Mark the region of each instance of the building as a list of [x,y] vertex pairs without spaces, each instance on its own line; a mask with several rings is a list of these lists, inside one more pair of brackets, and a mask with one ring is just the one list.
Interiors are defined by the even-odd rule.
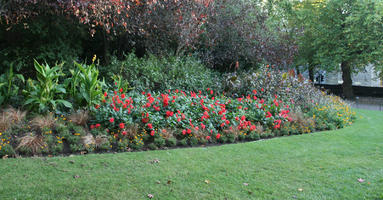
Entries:
[[[380,78],[374,69],[373,65],[369,64],[364,70],[357,73],[354,73],[352,77],[353,85],[354,86],[376,87],[383,87],[383,82],[382,78]],[[327,72],[323,70],[318,71],[315,75],[315,81],[314,79],[315,84],[336,85],[340,85],[343,83],[341,70],[339,68],[339,70],[331,72]],[[304,73],[305,78],[308,78],[308,72]]]

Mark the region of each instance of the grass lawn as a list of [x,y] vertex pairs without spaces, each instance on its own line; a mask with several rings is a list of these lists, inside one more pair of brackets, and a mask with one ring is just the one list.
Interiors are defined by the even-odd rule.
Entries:
[[[351,126],[340,130],[288,137],[277,138],[269,140],[204,148],[189,148],[157,151],[111,154],[93,154],[81,156],[46,158],[29,158],[0,160],[0,199],[148,199],[147,194],[155,195],[153,199],[338,199],[383,199],[383,112],[362,110],[357,110],[358,116],[357,122]],[[365,182],[359,182],[357,178],[362,178]]]

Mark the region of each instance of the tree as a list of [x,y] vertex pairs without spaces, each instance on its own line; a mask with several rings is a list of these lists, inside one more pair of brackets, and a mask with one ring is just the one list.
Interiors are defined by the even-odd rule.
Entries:
[[[306,0],[305,3],[315,3],[317,6],[305,7],[305,9],[311,8],[311,12],[304,12],[308,19],[313,19],[306,21],[310,24],[303,24],[303,32],[312,34],[310,38],[312,42],[305,46],[308,51],[313,50],[313,62],[318,63],[322,65],[331,66],[330,69],[335,70],[340,66],[342,72],[343,86],[342,84],[344,98],[354,99],[351,76],[352,72],[364,67],[369,63],[373,64],[377,67],[382,64],[383,58],[383,22],[382,1],[376,0],[340,0],[312,1]],[[297,12],[303,11],[298,6]],[[302,37],[302,41],[309,38]]]

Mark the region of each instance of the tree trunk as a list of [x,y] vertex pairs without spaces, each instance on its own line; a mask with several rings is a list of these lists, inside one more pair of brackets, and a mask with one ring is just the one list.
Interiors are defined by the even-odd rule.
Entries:
[[354,94],[352,86],[351,71],[350,63],[346,62],[342,62],[341,64],[342,76],[343,82],[342,86],[343,92],[343,96],[347,99],[354,99]]
[[313,66],[309,65],[309,79],[310,79],[313,84],[314,82],[314,70]]

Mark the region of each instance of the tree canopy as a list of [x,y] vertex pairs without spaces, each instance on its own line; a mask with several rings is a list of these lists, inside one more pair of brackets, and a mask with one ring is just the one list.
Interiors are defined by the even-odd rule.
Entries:
[[311,64],[318,64],[326,66],[330,70],[337,70],[341,66],[343,81],[343,93],[346,98],[353,98],[352,83],[351,76],[352,72],[361,68],[369,64],[375,64],[376,68],[382,65],[383,57],[383,12],[382,1],[376,0],[330,0],[324,1],[307,0],[303,1],[296,1],[294,5],[295,14],[292,20],[297,23],[296,27],[298,31],[298,39],[300,48],[299,52],[301,61]]

